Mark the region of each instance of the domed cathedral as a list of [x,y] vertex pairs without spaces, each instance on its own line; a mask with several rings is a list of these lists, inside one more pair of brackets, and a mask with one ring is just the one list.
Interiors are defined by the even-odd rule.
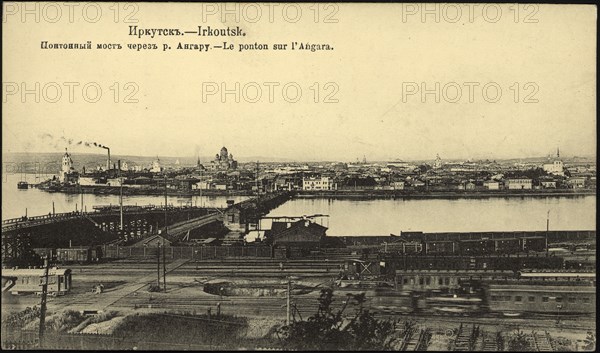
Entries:
[[234,160],[233,155],[229,153],[226,147],[222,147],[220,153],[216,154],[215,159],[211,163],[211,169],[216,170],[224,170],[237,169],[237,161]]
[[222,147],[222,149],[220,151],[220,159],[223,160],[227,160],[229,155],[228,156],[228,151],[226,147]]

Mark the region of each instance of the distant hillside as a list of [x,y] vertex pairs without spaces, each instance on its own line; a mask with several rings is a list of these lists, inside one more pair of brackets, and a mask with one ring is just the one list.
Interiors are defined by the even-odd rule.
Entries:
[[[49,153],[41,153],[12,152],[2,154],[5,172],[33,172],[41,170],[48,172],[55,172],[59,170],[62,156],[64,154],[55,152]],[[74,164],[75,170],[81,170],[84,165],[86,169],[94,169],[98,166],[106,166],[107,154],[101,154],[95,153],[91,154],[77,153],[73,153],[72,157]],[[127,162],[128,166],[132,166],[139,165],[145,167],[151,164],[157,157],[122,155],[111,155],[111,161],[114,165],[119,160]],[[197,161],[195,157],[159,157],[161,165],[169,167],[174,167],[178,158],[181,167],[191,166],[195,166]],[[272,157],[241,157],[237,160],[241,163],[250,163],[258,161],[262,163],[287,163],[298,162],[292,159]],[[540,157],[536,158],[531,158],[497,159],[496,161],[500,163],[542,163],[547,161],[547,157]],[[595,158],[591,157],[566,157],[562,159],[567,163],[595,163]],[[201,163],[206,164],[210,163],[214,156],[204,156],[200,158]],[[306,161],[310,164],[328,164],[334,161],[320,161]],[[444,163],[455,162],[464,162],[464,160],[458,160],[444,159]],[[432,161],[410,161],[416,164],[433,162]],[[382,161],[374,163],[382,163],[384,164],[390,161]]]
[[[3,163],[14,164],[15,166],[9,166],[7,170],[16,170],[26,172],[35,172],[36,170],[55,171],[59,170],[63,153],[54,152],[45,153],[12,152],[2,154]],[[90,154],[78,153],[71,153],[75,170],[81,170],[84,165],[86,169],[94,169],[98,166],[105,166],[107,161],[107,154],[89,153]],[[111,163],[116,164],[118,160],[125,162],[130,166],[138,165],[146,167],[154,161],[157,157],[122,155],[111,155]],[[196,165],[197,161],[197,157],[166,157],[158,156],[162,166],[172,167],[176,166],[176,162],[179,158],[179,165],[183,167]],[[260,161],[265,162],[291,162],[291,159],[275,158],[269,159],[265,157],[244,157],[237,159],[241,163]],[[200,156],[201,163],[208,164],[215,156]]]
[[[9,153],[3,154],[3,163],[13,163],[18,166],[23,166],[25,171],[30,172],[37,168],[44,167],[48,170],[59,169],[63,153],[23,153]],[[94,169],[99,165],[105,166],[107,161],[107,154],[91,154],[73,153],[72,157],[75,169],[80,170],[84,166],[88,169]],[[126,162],[130,166],[139,165],[146,166],[152,163],[157,157],[132,156],[111,155],[111,161],[114,165],[119,160]],[[162,157],[160,161],[162,165],[167,166],[175,165],[175,163],[178,158],[174,157]],[[196,164],[196,159],[190,158],[179,158],[180,166],[191,166]]]

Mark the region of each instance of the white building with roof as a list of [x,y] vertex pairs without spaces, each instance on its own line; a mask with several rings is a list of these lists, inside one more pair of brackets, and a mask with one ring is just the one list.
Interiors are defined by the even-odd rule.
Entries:
[[507,186],[509,190],[528,190],[532,189],[532,179],[522,178],[515,178],[513,179],[508,179],[507,182]]
[[61,169],[58,176],[60,182],[66,182],[68,179],[69,174],[73,173],[75,171],[73,165],[73,161],[70,154],[68,153],[66,147],[65,149],[65,153],[62,158]]
[[303,177],[303,190],[334,190],[336,189],[335,185],[330,177],[324,176],[318,177]]
[[557,152],[556,159],[551,163],[547,163],[543,165],[543,170],[548,173],[551,174],[560,176],[564,176],[564,165],[562,161],[561,159],[560,161],[560,153],[558,149],[557,148]]

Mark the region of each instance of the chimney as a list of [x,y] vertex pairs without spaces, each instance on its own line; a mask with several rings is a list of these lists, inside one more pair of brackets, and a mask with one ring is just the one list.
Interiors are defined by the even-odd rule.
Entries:
[[111,166],[110,150],[110,148],[106,148],[108,152],[107,168],[107,170],[109,170]]

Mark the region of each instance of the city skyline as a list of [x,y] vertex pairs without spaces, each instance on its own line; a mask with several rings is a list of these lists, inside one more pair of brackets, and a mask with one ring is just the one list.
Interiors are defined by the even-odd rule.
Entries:
[[[382,152],[371,147],[364,148],[370,153],[362,153],[358,150],[343,154],[331,154],[326,152],[301,156],[294,153],[284,154],[285,153],[269,154],[269,147],[262,150],[255,144],[242,145],[241,143],[234,142],[213,146],[230,146],[234,149],[240,151],[236,155],[243,159],[254,158],[273,158],[279,160],[302,161],[325,161],[329,160],[342,161],[362,160],[363,156],[367,156],[367,160],[424,160],[435,159],[436,154],[445,155],[443,158],[455,160],[470,160],[530,158],[542,158],[554,155],[558,145],[565,156],[591,158],[596,158],[595,142],[592,150],[579,144],[579,148],[571,149],[560,147],[563,145],[556,144],[548,146],[524,147],[518,151],[511,152],[491,151],[458,151],[445,145],[438,150],[419,151],[410,153],[402,151],[402,146],[398,146],[399,153],[395,154]],[[58,153],[67,148],[71,151],[84,154],[102,154],[99,147],[97,152],[88,148],[71,144],[53,145],[44,142],[38,135],[33,141],[26,142],[24,146],[4,145],[4,151],[10,153]],[[172,148],[166,148],[170,153],[165,153],[159,149],[146,153],[137,153],[129,147],[125,147],[123,155],[146,157],[158,156],[175,157],[211,156],[210,147],[200,148],[198,144],[191,145],[174,152]],[[119,148],[119,141],[115,144],[104,143],[115,151]],[[63,135],[64,139],[78,140]],[[246,151],[252,151],[255,153],[243,153]],[[190,150],[195,152],[185,152]]]
[[[351,163],[367,161],[367,163],[377,163],[398,161],[415,162],[420,162],[435,161],[438,154],[443,161],[451,162],[478,161],[495,161],[500,162],[504,161],[525,160],[543,160],[556,158],[556,148],[553,153],[549,153],[542,156],[516,156],[506,157],[484,156],[477,158],[458,158],[450,156],[444,156],[438,153],[429,158],[402,158],[372,159],[365,155],[346,159],[295,159],[278,156],[250,156],[242,154],[236,154],[234,157],[242,163],[252,163],[257,161],[267,163],[299,163],[308,162],[312,163],[325,162]],[[113,153],[111,158],[115,161],[120,158],[123,159],[135,159],[133,158],[169,160],[183,159],[182,163],[195,164],[199,158],[201,162],[209,162],[214,158],[214,154],[180,155],[173,156],[157,154],[157,155],[136,155]],[[65,149],[61,151],[43,151],[5,152],[2,154],[7,156],[21,155],[50,155],[55,156],[64,153]],[[77,155],[96,156],[101,159],[105,157],[105,154],[94,151],[73,149],[66,147],[70,155]],[[574,159],[595,159],[595,156],[589,155],[571,155],[560,150],[560,159],[565,160]]]

